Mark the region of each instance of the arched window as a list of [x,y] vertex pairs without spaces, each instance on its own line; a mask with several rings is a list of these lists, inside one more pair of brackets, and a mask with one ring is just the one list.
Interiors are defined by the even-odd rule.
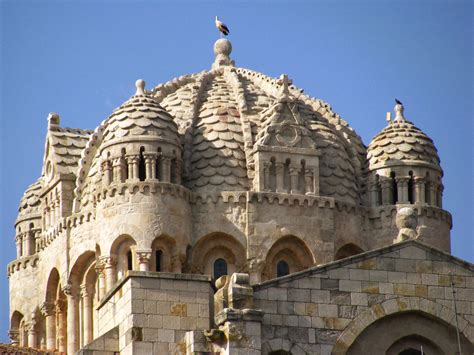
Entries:
[[392,180],[392,203],[395,204],[398,202],[398,191],[395,172],[391,172],[390,175],[390,176]]
[[141,181],[145,181],[146,177],[146,173],[145,160],[143,154],[145,149],[143,147],[140,148],[139,167],[139,180]]
[[132,252],[130,249],[127,253],[127,266],[128,270],[133,270],[133,261]]
[[162,250],[158,250],[156,251],[155,251],[156,269],[155,271],[160,272],[162,271],[162,264],[163,254]]
[[277,277],[280,277],[288,275],[290,273],[289,269],[289,265],[286,261],[282,260],[280,260],[277,264]]
[[[407,349],[399,353],[399,355],[421,355],[422,353],[421,351],[420,350],[416,350],[412,348],[408,349]],[[427,355],[424,353],[423,354]]]
[[214,274],[214,279],[218,279],[220,277],[224,275],[227,275],[227,263],[224,259],[220,258],[214,262],[214,269],[213,276]]

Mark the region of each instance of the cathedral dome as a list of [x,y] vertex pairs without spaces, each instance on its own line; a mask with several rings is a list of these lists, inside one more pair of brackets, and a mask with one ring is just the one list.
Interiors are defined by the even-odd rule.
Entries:
[[[214,46],[215,59],[211,70],[179,77],[157,87],[151,92],[155,99],[173,116],[179,127],[179,132],[184,138],[184,183],[189,189],[201,191],[246,190],[250,189],[255,173],[253,149],[265,128],[266,112],[278,103],[283,85],[282,81],[251,70],[236,67],[234,61],[229,57],[233,47],[227,39],[219,39]],[[320,195],[330,196],[358,203],[361,182],[362,170],[365,165],[365,148],[357,134],[324,102],[305,95],[289,82],[287,84],[288,100],[297,113],[301,123],[310,133],[315,143],[315,149],[320,150]]]
[[41,207],[40,194],[42,187],[41,181],[39,178],[36,182],[29,186],[23,195],[21,199],[20,204],[18,209],[19,213],[17,220],[21,220],[30,217],[34,216],[41,217]]
[[158,103],[155,99],[146,92],[144,88],[145,84],[144,80],[137,80],[136,85],[137,89],[136,94],[114,111],[104,123],[103,128],[103,144],[118,140],[130,139],[137,136],[144,136],[157,137],[168,141],[177,145],[179,144],[177,126],[173,119]]
[[396,118],[390,122],[388,126],[375,136],[369,145],[367,151],[369,166],[370,171],[385,167],[404,165],[413,166],[424,166],[436,170],[441,171],[439,156],[431,138],[404,117],[403,112],[403,107],[400,103],[395,106]]

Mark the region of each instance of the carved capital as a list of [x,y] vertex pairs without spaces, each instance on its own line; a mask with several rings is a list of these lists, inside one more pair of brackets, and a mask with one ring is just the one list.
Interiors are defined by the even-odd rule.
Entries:
[[138,163],[140,159],[140,155],[127,155],[126,158],[128,164],[138,164]]
[[300,167],[290,166],[289,170],[289,174],[290,176],[294,176],[298,175],[300,171]]
[[40,306],[40,310],[43,316],[47,317],[50,316],[54,315],[56,310],[55,309],[55,303],[51,302],[43,302]]
[[69,281],[67,284],[62,287],[62,291],[68,296],[72,296],[73,292],[72,294],[73,289],[72,291],[72,285]]
[[89,296],[88,285],[86,284],[81,284],[80,287],[80,296],[83,298],[87,298]]
[[151,249],[147,249],[143,250],[136,250],[136,256],[139,264],[145,264],[150,262],[152,252]]
[[102,169],[103,171],[110,170],[112,167],[110,160],[104,160],[102,163]]
[[400,177],[395,177],[395,182],[396,180],[397,184],[407,184],[410,179],[410,176],[398,176]]
[[11,340],[12,345],[18,345],[19,341],[19,331],[15,329],[11,329],[8,331],[8,335]]
[[306,168],[305,169],[304,171],[305,177],[312,177],[314,174],[314,168],[308,168],[310,167]]
[[382,189],[390,189],[392,188],[392,184],[393,184],[392,180],[390,179],[385,178],[380,181],[380,186],[381,184]]
[[110,255],[108,256],[102,256],[99,258],[100,262],[106,269],[110,268],[114,268],[117,264],[117,261],[115,257]]
[[67,304],[65,300],[59,299],[55,301],[55,306],[57,314],[58,313],[64,313],[67,309]]

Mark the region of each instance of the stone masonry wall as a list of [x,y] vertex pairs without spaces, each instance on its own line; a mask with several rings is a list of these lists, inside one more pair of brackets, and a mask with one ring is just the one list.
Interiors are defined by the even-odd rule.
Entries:
[[376,320],[401,311],[421,312],[441,319],[447,323],[453,325],[452,294],[450,284],[450,271],[455,286],[460,328],[465,339],[474,340],[474,271],[473,266],[417,243],[410,241],[357,256],[254,286],[255,309],[263,309],[265,314],[262,329],[262,353],[266,355],[269,351],[282,349],[297,354],[335,354],[344,353],[356,336],[366,327]]
[[184,340],[186,331],[210,329],[210,324],[213,292],[211,286],[209,277],[200,275],[161,273],[130,271],[104,298],[98,308],[98,316],[99,334],[101,335],[118,326],[119,330],[119,348],[121,354],[152,354],[185,353],[185,345]]

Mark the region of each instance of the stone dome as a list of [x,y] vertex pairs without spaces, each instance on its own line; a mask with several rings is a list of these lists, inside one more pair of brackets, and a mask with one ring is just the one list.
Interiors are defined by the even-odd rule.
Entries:
[[383,167],[403,165],[424,166],[441,171],[439,156],[431,138],[403,116],[403,107],[400,103],[395,106],[396,116],[394,120],[390,121],[389,125],[373,138],[367,149],[367,155],[369,166],[369,170],[375,170]]
[[135,136],[153,136],[168,140],[170,143],[179,144],[178,132],[176,124],[166,110],[162,108],[156,100],[144,90],[145,83],[142,79],[136,82],[137,90],[136,94],[129,99],[113,112],[103,124],[103,139],[102,144],[118,139]]
[[19,214],[17,220],[21,220],[27,217],[37,216],[40,217],[41,215],[41,208],[40,193],[42,186],[41,179],[38,179],[37,181],[29,186],[23,195],[20,202],[18,209]]
[[[264,129],[265,111],[277,103],[283,85],[281,81],[251,70],[236,67],[234,62],[230,57],[232,46],[227,39],[219,39],[214,46],[215,59],[211,70],[189,75],[182,76],[154,88],[152,94],[162,107],[172,115],[179,127],[179,132],[184,138],[184,185],[193,190],[249,190],[254,174],[252,148],[257,141],[259,133]],[[321,100],[304,95],[302,90],[290,84],[287,89],[291,105],[295,106],[303,123],[311,133],[317,149],[321,152],[320,165],[320,193],[324,196],[330,196],[358,203],[365,161],[366,150],[359,137],[345,121],[332,111],[330,106]]]

